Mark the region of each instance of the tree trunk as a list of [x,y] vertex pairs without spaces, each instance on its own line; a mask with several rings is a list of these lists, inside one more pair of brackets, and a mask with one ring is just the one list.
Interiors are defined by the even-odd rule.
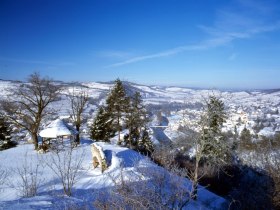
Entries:
[[198,186],[198,173],[199,161],[197,157],[196,158],[195,168],[193,182],[193,187],[191,195],[191,197],[193,200],[197,200]]
[[80,132],[79,134],[80,130],[80,125],[76,125],[76,129],[78,132],[77,136],[76,134],[76,139],[75,140],[77,144],[80,144]]
[[129,135],[128,140],[129,148],[132,149],[132,138],[131,140],[132,129],[130,125],[129,128]]
[[197,182],[193,182],[193,191],[191,197],[193,200],[197,200],[197,198],[198,194],[197,196],[198,190],[198,183]]
[[120,137],[120,128],[118,131],[118,144],[120,145],[121,144]]
[[121,128],[120,123],[120,117],[117,118],[118,134],[118,144],[120,145],[121,144],[120,137]]
[[34,145],[34,149],[37,150],[38,150],[38,138],[37,133],[31,133],[31,135]]

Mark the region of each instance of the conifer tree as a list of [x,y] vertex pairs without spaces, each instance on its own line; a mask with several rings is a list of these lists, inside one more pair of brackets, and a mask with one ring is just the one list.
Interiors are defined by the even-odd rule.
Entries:
[[201,140],[204,148],[202,152],[207,162],[216,165],[218,165],[226,163],[228,158],[227,151],[229,150],[228,145],[223,136],[221,130],[222,126],[225,121],[226,117],[225,107],[223,102],[215,96],[210,96],[206,103],[206,114],[203,119],[204,120],[203,124],[204,124],[202,131]]
[[7,123],[7,122],[3,116],[0,116],[0,150],[5,149],[9,149],[7,148],[14,147],[16,144],[16,142],[11,141],[11,131],[9,123]]
[[137,91],[130,100],[130,105],[128,109],[127,114],[126,124],[129,131],[129,132],[126,143],[130,146],[129,147],[133,149],[133,148],[137,147],[138,141],[140,138],[142,129],[145,127],[148,121],[147,118],[147,113],[142,101],[141,94]]
[[148,130],[148,129],[146,126],[142,132],[142,135],[140,139],[139,138],[138,146],[138,150],[143,153],[147,154],[151,154],[151,153],[153,150],[153,144],[150,137]]
[[[136,92],[130,99],[126,94],[125,90],[121,81],[117,79],[113,88],[109,94],[106,101],[106,105],[100,109],[96,117],[91,129],[91,138],[98,140],[102,140],[107,141],[114,136],[117,131],[118,135],[118,144],[122,144],[136,150],[141,151],[152,151],[152,143],[149,138],[149,134],[147,131],[146,125],[148,122],[147,112],[143,104],[141,96],[139,92]],[[125,126],[129,132],[124,138],[123,142],[121,142],[120,133]],[[139,144],[140,139],[141,141],[140,145]]]
[[106,110],[110,116],[113,121],[112,122],[112,127],[117,133],[118,131],[118,143],[120,144],[121,142],[120,137],[120,133],[123,127],[122,125],[125,120],[128,107],[129,103],[129,99],[126,94],[125,90],[122,83],[118,78],[115,82],[115,84],[106,101]]
[[197,136],[194,140],[194,147],[196,151],[195,160],[195,167],[192,173],[192,180],[193,184],[192,188],[191,197],[195,200],[197,199],[198,187],[198,182],[199,178],[198,171],[200,165],[203,164],[210,165],[219,168],[225,165],[230,161],[231,157],[230,152],[230,148],[228,144],[225,140],[221,132],[222,125],[226,118],[225,108],[223,102],[215,96],[210,96],[206,103],[206,110],[205,115],[203,115],[200,122],[200,126],[201,130]]
[[0,141],[9,141],[11,138],[11,131],[10,131],[8,123],[5,121],[3,116],[0,116]]
[[114,130],[112,128],[112,120],[109,115],[104,108],[105,107],[100,107],[93,124],[90,130],[90,137],[98,141],[110,141],[110,138],[114,136],[115,134]]
[[245,126],[244,128],[241,132],[240,137],[240,149],[243,150],[249,150],[255,148],[253,147],[254,145],[252,142],[252,137],[250,131],[251,130],[248,130]]
[[224,104],[221,100],[214,96],[210,96],[208,101],[207,102],[207,110],[208,122],[208,126],[212,131],[216,133],[220,133],[221,129],[221,127],[226,118],[226,114],[224,106]]

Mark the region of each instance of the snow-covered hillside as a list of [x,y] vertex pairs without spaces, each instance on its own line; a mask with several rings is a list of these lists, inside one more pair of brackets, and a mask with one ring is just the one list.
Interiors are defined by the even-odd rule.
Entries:
[[[59,179],[49,167],[46,161],[51,161],[54,153],[50,152],[45,154],[39,154],[33,150],[33,145],[29,144],[19,145],[15,148],[0,152],[1,168],[8,169],[8,176],[4,184],[0,186],[0,209],[6,210],[23,209],[67,209],[76,207],[78,209],[95,209],[93,204],[99,194],[109,191],[116,186],[116,183],[120,183],[122,178],[132,183],[141,180],[143,185],[147,180],[152,179],[148,174],[155,174],[158,170],[158,174],[167,176],[168,172],[156,165],[147,158],[134,151],[125,148],[104,143],[99,143],[105,152],[109,167],[102,175],[100,167],[94,169],[92,165],[92,159],[90,147],[91,140],[82,140],[81,144],[78,148],[74,149],[73,156],[73,161],[78,160],[82,157],[81,166],[77,174],[78,177],[77,182],[74,186],[72,197],[63,196],[62,186]],[[189,202],[184,209],[222,209],[226,202],[223,198],[219,197],[203,188],[199,188],[198,201]],[[31,176],[37,173],[37,178],[38,190],[37,196],[23,199],[20,193],[22,189],[22,176]],[[190,188],[190,182],[186,179],[182,179],[180,185],[187,189]],[[164,188],[167,189],[172,182],[170,178],[165,180]],[[25,174],[18,173],[25,169],[28,172]],[[37,172],[34,169],[39,166]],[[171,174],[171,177],[177,177]]]
[[[175,87],[151,86],[135,84],[135,83],[124,82],[125,87],[129,92],[138,91],[140,92],[146,105],[154,106],[156,110],[168,110],[173,111],[170,123],[169,131],[172,130],[181,123],[181,118],[175,116],[182,116],[182,110],[189,114],[187,122],[192,129],[198,120],[201,113],[201,105],[210,94],[214,94],[222,99],[226,106],[228,114],[228,119],[224,126],[224,131],[233,131],[236,126],[239,132],[246,126],[252,134],[268,136],[272,135],[276,132],[280,132],[280,90],[252,91],[223,91],[217,90],[195,89],[180,87]],[[66,96],[71,91],[77,92],[86,90],[90,98],[90,103],[88,103],[84,114],[90,124],[96,113],[97,108],[103,103],[108,93],[113,86],[113,83],[100,83],[96,82],[78,83],[68,83],[56,82],[63,86],[61,94],[60,100],[51,104],[52,108],[57,112],[57,116],[53,116],[53,119],[59,117],[65,117],[69,116],[69,112],[70,106]],[[9,81],[0,80],[0,99],[4,98],[9,94],[11,89],[17,88],[22,83]],[[84,124],[83,129],[86,133],[86,124]]]

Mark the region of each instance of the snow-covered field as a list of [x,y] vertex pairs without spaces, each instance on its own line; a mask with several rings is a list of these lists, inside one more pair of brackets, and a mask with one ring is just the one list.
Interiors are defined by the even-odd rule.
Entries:
[[[7,210],[22,209],[20,210],[35,209],[68,209],[72,207],[79,209],[83,207],[87,207],[87,209],[94,209],[93,204],[99,192],[103,192],[111,188],[115,187],[114,181],[119,181],[121,173],[126,180],[133,181],[138,180],[138,177],[142,177],[142,180],[149,179],[149,177],[145,178],[146,174],[141,174],[138,169],[141,168],[146,168],[146,171],[158,171],[162,174],[167,172],[163,169],[153,163],[147,158],[134,151],[125,148],[104,143],[98,143],[102,146],[108,160],[109,167],[102,175],[100,167],[94,169],[92,165],[92,158],[90,148],[91,140],[82,140],[81,144],[78,148],[74,149],[73,156],[73,161],[83,158],[78,173],[77,183],[73,186],[73,193],[71,197],[67,197],[63,193],[62,185],[59,179],[47,165],[52,160],[51,156],[56,155],[51,152],[44,154],[39,154],[33,150],[33,144],[28,144],[18,145],[17,147],[0,152],[1,168],[8,169],[8,176],[5,183],[0,186],[0,209]],[[225,204],[225,200],[200,187],[199,191],[198,200],[190,202],[185,209],[221,209],[223,204]],[[27,172],[24,176],[32,176],[37,165],[39,166],[38,171],[38,192],[35,197],[23,198],[21,194],[21,190],[22,180],[19,172],[26,168]],[[186,179],[181,182],[186,188],[190,186],[190,182]]]

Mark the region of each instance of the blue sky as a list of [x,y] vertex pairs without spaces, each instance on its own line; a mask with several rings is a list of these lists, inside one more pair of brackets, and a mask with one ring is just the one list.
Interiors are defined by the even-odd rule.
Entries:
[[70,81],[109,81],[118,78],[125,80],[146,84],[175,85],[193,87],[216,88],[280,88],[280,2],[276,0],[235,0],[231,1],[219,0],[84,0],[77,1],[67,0],[0,0],[0,78],[22,80],[26,79],[28,75],[35,71],[59,80]]

